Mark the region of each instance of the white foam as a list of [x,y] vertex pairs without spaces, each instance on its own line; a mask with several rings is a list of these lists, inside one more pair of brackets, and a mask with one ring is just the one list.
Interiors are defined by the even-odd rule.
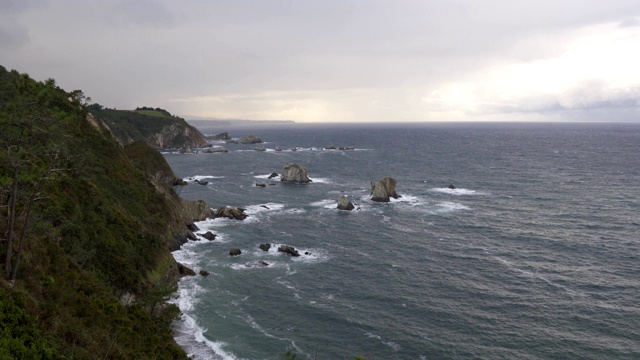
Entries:
[[400,350],[401,350],[401,346],[397,343],[390,341],[388,342],[382,342],[383,344],[388,346],[389,347],[394,351],[396,352]]
[[380,336],[370,332],[366,332],[365,334],[367,337],[379,340],[381,340],[381,337]]
[[453,202],[444,202],[436,204],[436,207],[442,212],[449,212],[463,210],[470,210],[470,208],[462,204]]
[[317,178],[313,177],[315,178],[309,178],[312,180],[311,184],[316,183],[327,184],[331,184],[334,182],[327,178]]
[[174,333],[174,337],[177,343],[186,351],[189,358],[196,360],[214,359],[229,360],[238,360],[236,356],[224,350],[226,343],[212,341],[206,338],[204,334],[207,330],[200,327],[195,319],[188,315],[183,314],[179,322],[179,326],[174,325],[175,330],[183,335],[178,336]]
[[283,209],[285,205],[284,204],[274,203],[263,203],[265,204],[260,204],[250,205],[245,208],[245,213],[248,215],[255,215],[260,213],[269,212],[273,212],[278,211]]
[[309,205],[316,207],[321,207],[329,209],[333,209],[337,208],[337,200],[331,199],[324,199],[326,200],[322,200],[315,202],[314,202]]
[[198,181],[206,179],[220,179],[225,178],[225,176],[205,175],[195,175],[185,178],[182,179],[185,181]]
[[474,190],[458,188],[454,189],[446,188],[433,188],[429,190],[431,191],[438,192],[456,196],[469,195],[486,195],[486,193],[480,192],[478,192]]
[[423,201],[418,197],[413,195],[407,194],[402,194],[398,199],[392,198],[390,198],[390,202],[393,203],[402,203],[409,204],[413,206],[422,205]]
[[275,180],[279,179],[280,176],[279,175],[275,177],[269,178],[272,174],[267,174],[265,175],[257,175],[253,176],[254,178],[261,179],[271,180]]

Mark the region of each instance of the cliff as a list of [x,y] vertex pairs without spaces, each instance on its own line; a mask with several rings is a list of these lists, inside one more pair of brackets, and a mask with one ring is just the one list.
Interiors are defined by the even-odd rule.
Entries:
[[89,114],[81,91],[66,92],[55,85],[55,81],[37,82],[15,71],[9,72],[0,65],[0,142],[6,150],[0,154],[0,263],[2,270],[0,285],[0,358],[70,358],[131,359],[138,358],[183,359],[187,355],[175,343],[170,332],[170,323],[178,313],[177,307],[163,303],[172,292],[179,275],[178,266],[169,251],[186,233],[186,223],[205,217],[210,210],[204,203],[183,201],[172,189],[175,176],[160,154],[149,146],[146,141],[134,142],[124,147],[111,136],[119,130]]
[[103,122],[120,144],[127,145],[137,141],[144,141],[151,146],[157,148],[170,148],[203,147],[208,143],[202,133],[183,119],[173,115],[162,109],[152,110],[145,108],[134,110],[124,110],[106,109],[96,103],[88,107],[89,111]]

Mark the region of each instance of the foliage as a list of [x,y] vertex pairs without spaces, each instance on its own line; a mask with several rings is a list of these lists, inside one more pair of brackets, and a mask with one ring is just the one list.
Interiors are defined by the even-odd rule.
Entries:
[[[160,305],[172,289],[164,270],[175,265],[168,251],[168,243],[176,219],[174,198],[156,190],[145,173],[140,170],[108,133],[97,130],[86,121],[88,100],[81,91],[64,92],[51,80],[40,82],[0,66],[0,144],[9,150],[0,153],[0,255],[0,265],[15,265],[23,247],[22,261],[15,268],[15,284],[0,281],[0,358],[78,358],[120,359],[125,358],[181,359],[187,356],[173,341],[168,326],[177,313],[176,307]],[[133,306],[124,306],[118,299],[125,293],[135,294],[138,300]],[[146,168],[167,166],[157,158]],[[9,245],[8,236],[10,228],[18,240]],[[16,214],[11,221],[13,199]],[[19,241],[23,228],[25,241]]]

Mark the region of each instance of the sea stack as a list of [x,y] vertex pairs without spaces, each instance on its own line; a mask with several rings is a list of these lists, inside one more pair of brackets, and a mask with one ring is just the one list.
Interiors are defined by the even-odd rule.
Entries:
[[299,165],[294,163],[287,163],[284,167],[280,178],[282,182],[286,182],[299,183],[305,184],[311,182],[311,179],[309,179],[307,169],[306,169]]
[[346,196],[342,195],[338,198],[337,208],[341,210],[345,210],[350,211],[354,209],[354,205],[348,200]]
[[396,185],[397,181],[393,178],[389,177],[383,177],[385,178],[375,181],[371,181],[371,191],[370,195],[373,201],[380,202],[389,202],[391,197],[396,199],[401,196],[396,192]]

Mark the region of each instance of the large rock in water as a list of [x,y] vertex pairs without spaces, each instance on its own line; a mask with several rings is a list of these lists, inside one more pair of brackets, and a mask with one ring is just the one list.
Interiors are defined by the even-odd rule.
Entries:
[[302,183],[308,183],[312,181],[309,179],[307,170],[301,166],[297,164],[291,163],[287,163],[284,167],[281,176],[281,181],[285,182]]
[[240,142],[244,144],[255,144],[264,142],[260,139],[260,138],[255,135],[246,135],[241,138]]
[[213,217],[214,218],[224,217],[227,218],[239,220],[244,220],[244,219],[249,216],[244,213],[245,209],[237,207],[222,207],[218,208]]
[[375,181],[371,181],[371,191],[370,195],[373,201],[380,202],[389,202],[391,197],[396,199],[401,196],[396,192],[396,185],[397,181],[393,178],[389,177],[383,177],[385,178]]
[[341,195],[338,200],[337,208],[341,210],[347,210],[349,211],[354,209],[354,205],[343,195]]

